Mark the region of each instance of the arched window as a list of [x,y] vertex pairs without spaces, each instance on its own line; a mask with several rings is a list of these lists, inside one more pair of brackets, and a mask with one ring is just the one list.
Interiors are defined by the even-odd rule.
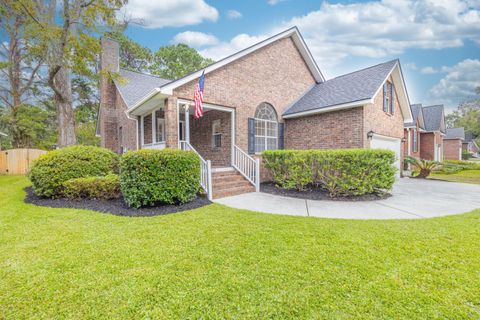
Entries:
[[269,104],[264,102],[259,105],[255,113],[255,152],[259,153],[265,150],[276,150],[278,147],[278,125],[277,116],[274,108]]

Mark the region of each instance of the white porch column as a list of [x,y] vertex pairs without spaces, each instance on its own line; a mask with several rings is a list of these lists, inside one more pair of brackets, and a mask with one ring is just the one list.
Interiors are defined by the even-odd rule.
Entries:
[[185,123],[185,139],[189,144],[190,142],[190,130],[189,113],[189,105],[187,104],[184,105]]
[[410,156],[411,154],[411,139],[412,141],[411,133],[411,129],[409,128],[407,128],[407,149],[408,147],[407,155]]

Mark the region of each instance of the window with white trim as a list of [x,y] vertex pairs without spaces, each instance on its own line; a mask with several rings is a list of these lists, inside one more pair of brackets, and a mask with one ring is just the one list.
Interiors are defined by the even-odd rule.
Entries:
[[274,109],[270,104],[266,103],[261,103],[257,108],[255,115],[255,152],[260,153],[265,150],[274,150],[278,149],[278,124],[277,117],[276,113]]
[[215,148],[220,148],[221,146],[221,122],[219,118],[218,120],[214,120],[212,123],[212,147]]
[[417,130],[415,127],[413,130],[413,142],[412,149],[413,147],[413,152],[417,152],[418,150],[418,135]]
[[154,142],[164,142],[165,140],[165,120],[162,118],[157,117],[156,120],[156,141]]

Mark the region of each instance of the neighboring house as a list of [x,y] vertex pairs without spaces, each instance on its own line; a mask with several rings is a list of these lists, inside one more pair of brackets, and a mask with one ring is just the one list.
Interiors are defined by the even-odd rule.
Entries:
[[444,149],[444,160],[462,160],[462,144],[465,139],[465,135],[464,128],[462,127],[460,128],[447,128],[445,135],[443,139]]
[[463,152],[469,153],[471,157],[478,158],[479,156],[480,148],[477,144],[475,140],[475,138],[473,134],[468,132],[469,133],[465,133],[465,138],[463,142],[462,147]]
[[[294,27],[217,62],[205,68],[204,117],[193,119],[193,93],[203,69],[176,80],[169,80],[119,69],[118,43],[107,39],[102,39],[101,65],[103,70],[119,72],[123,79],[111,81],[105,77],[101,80],[100,94],[101,98],[97,132],[101,137],[101,144],[117,152],[142,148],[172,148],[193,149],[205,159],[202,163],[202,185],[210,196],[219,197],[253,190],[252,184],[258,189],[260,177],[259,156],[263,150],[284,149],[384,148],[393,150],[397,154],[399,170],[402,156],[402,143],[404,122],[413,122],[408,98],[399,61],[395,60],[328,80],[324,78],[298,30]],[[212,172],[214,178],[205,178]]]
[[444,106],[442,105],[437,105],[433,106],[421,107],[424,121],[424,129],[420,135],[420,158],[428,160],[441,161],[443,160],[443,139],[446,129],[445,123]]
[[411,109],[413,121],[405,124],[404,135],[405,142],[404,145],[404,156],[411,156],[417,158],[421,158],[421,142],[420,144],[421,133],[425,131],[425,123],[423,115],[423,109],[421,104],[412,104]]

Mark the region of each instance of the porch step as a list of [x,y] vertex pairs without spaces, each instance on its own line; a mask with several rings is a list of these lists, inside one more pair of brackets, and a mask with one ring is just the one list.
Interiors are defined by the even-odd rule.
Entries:
[[216,199],[255,191],[255,187],[247,180],[237,171],[228,171],[224,172],[212,172],[212,178],[213,198]]

